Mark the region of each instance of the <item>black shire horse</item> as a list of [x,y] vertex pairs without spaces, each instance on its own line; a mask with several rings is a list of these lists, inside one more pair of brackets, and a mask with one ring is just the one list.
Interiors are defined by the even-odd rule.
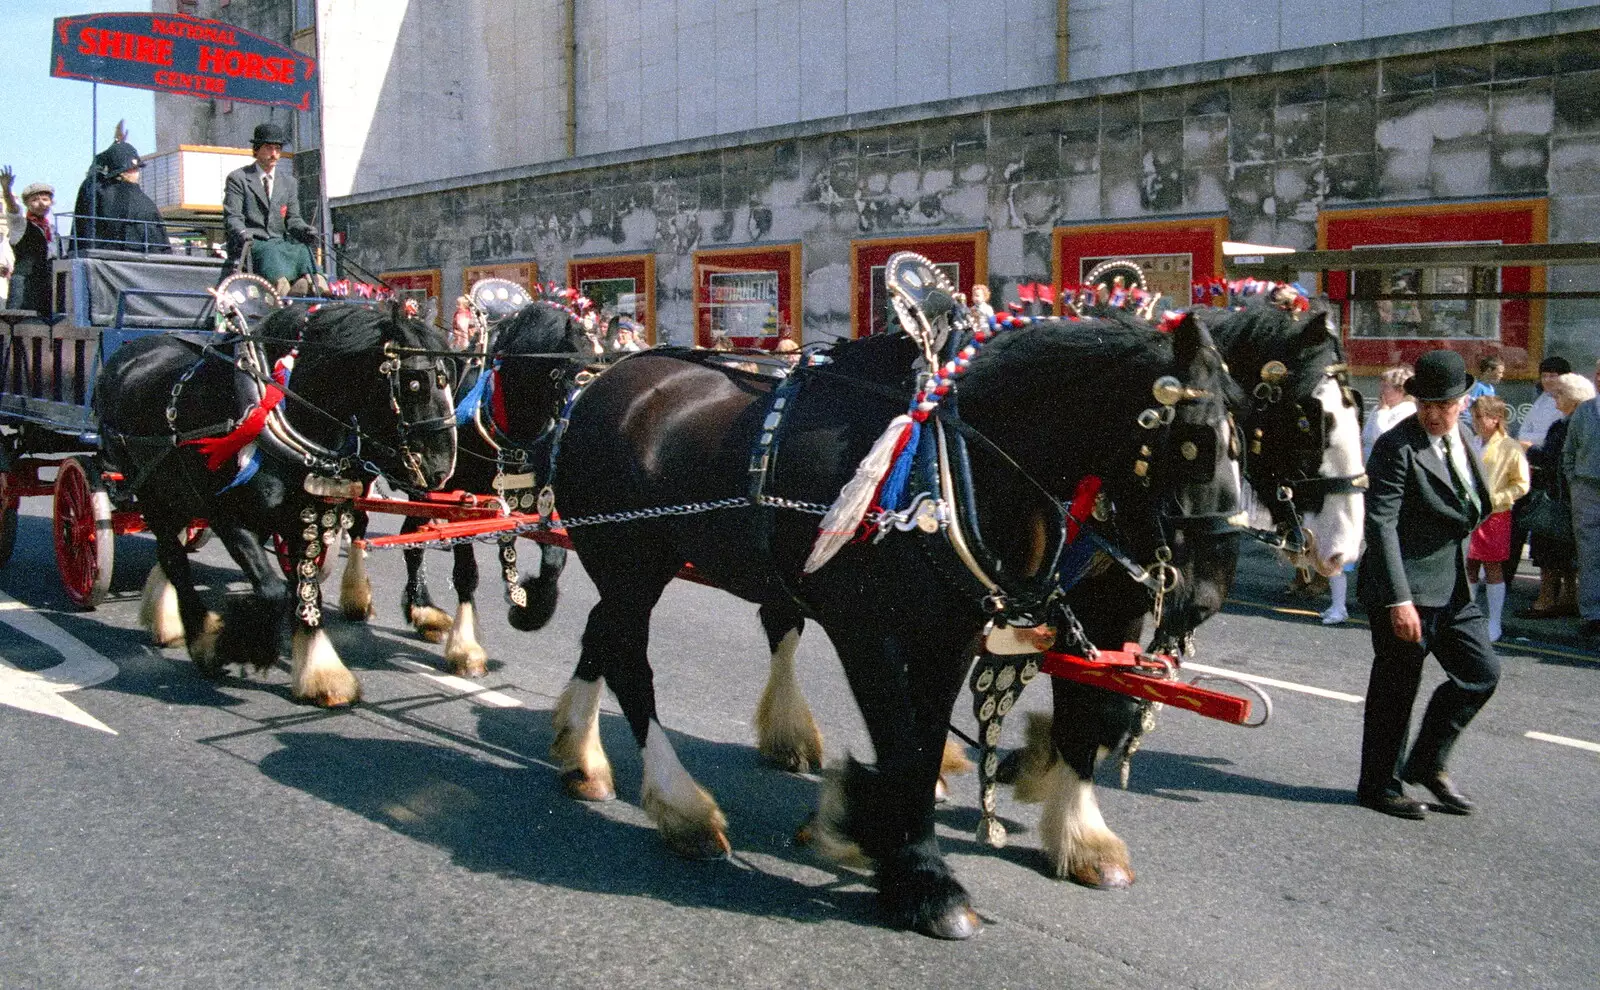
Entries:
[[[1288,560],[1334,574],[1360,551],[1365,480],[1360,446],[1359,401],[1350,390],[1336,323],[1325,310],[1300,318],[1263,300],[1240,310],[1199,310],[1238,385],[1249,395],[1239,415],[1251,526],[1259,532],[1276,531]],[[1103,754],[1120,754],[1124,770],[1153,713],[1150,703],[1078,682],[1053,679],[1053,719],[1034,715],[1029,721],[1026,747],[1015,764],[1017,799],[1042,802],[1040,838],[1052,874],[1098,888],[1127,887],[1135,878],[1126,844],[1104,823],[1093,790],[1094,771]],[[1237,535],[1204,532],[1185,536],[1191,573],[1153,633],[1152,649],[1177,655],[1193,653],[1193,630],[1219,611],[1232,583],[1238,558]],[[1075,587],[1067,596],[1091,642],[1107,647],[1140,639],[1146,611],[1136,606],[1138,588],[1120,571],[1107,571]]]
[[[532,512],[548,466],[555,425],[586,356],[588,342],[582,321],[569,307],[543,299],[528,302],[495,323],[492,301],[478,310],[487,330],[486,356],[462,361],[464,373],[456,385],[459,456],[449,486],[470,493],[502,496],[514,511]],[[431,642],[444,642],[444,657],[453,674],[477,678],[487,671],[487,653],[479,641],[474,598],[480,581],[474,543],[453,546],[453,582],[459,603],[453,618],[436,606],[428,589],[424,549],[404,550],[408,576],[402,599],[402,614],[421,636]],[[509,620],[514,628],[526,631],[541,629],[554,614],[567,553],[561,546],[541,546],[539,572],[519,579],[515,535],[499,539],[498,557],[509,603]],[[352,543],[341,586],[341,609],[347,618],[362,620],[371,612],[371,591],[364,564],[365,551]],[[409,515],[401,526],[401,533],[415,532],[426,520]],[[365,533],[366,513],[358,513],[352,535],[358,538]],[[473,298],[486,294],[481,284],[473,286]]]
[[[1358,552],[1363,518],[1359,401],[1347,388],[1343,353],[1331,314],[1320,310],[1299,318],[1263,299],[1240,310],[1202,308],[1194,314],[1211,332],[1239,389],[1234,400],[1248,492],[1249,525],[1263,535],[1275,530],[1288,561],[1332,574]],[[1120,754],[1125,761],[1144,728],[1149,705],[1124,695],[1065,680],[1053,681],[1055,719],[1034,714],[1028,721],[1025,747],[1001,771],[1021,801],[1043,803],[1040,838],[1051,874],[1103,889],[1128,886],[1134,876],[1126,843],[1106,826],[1093,791],[1094,770],[1105,754]],[[793,658],[804,622],[796,609],[764,605],[760,616],[773,654],[770,676],[756,715],[758,746],[765,756],[790,769],[803,771],[822,762],[822,742],[795,675]],[[1238,558],[1237,534],[1224,528],[1174,527],[1174,550],[1185,562],[1179,584],[1167,597],[1150,645],[1156,650],[1181,655],[1193,652],[1193,632],[1220,609],[1232,583]],[[1140,639],[1152,598],[1124,569],[1096,569],[1066,593],[1091,642],[1105,648]],[[1133,327],[1146,325],[1120,312],[1103,314]],[[947,756],[949,766],[959,765],[960,756]]]
[[[776,394],[771,380],[718,367],[701,352],[656,350],[622,360],[589,385],[574,406],[555,470],[556,499],[576,551],[601,594],[588,619],[579,666],[556,707],[553,753],[571,795],[589,800],[613,796],[611,770],[597,731],[602,678],[616,696],[643,753],[642,803],[672,850],[690,857],[719,856],[729,848],[720,808],[681,766],[658,720],[647,648],[650,615],[668,582],[688,563],[709,583],[762,606],[799,606],[829,634],[864,717],[878,761],[873,767],[852,761],[828,780],[814,832],[823,851],[871,859],[888,920],[940,938],[965,938],[980,927],[966,892],[943,859],[933,834],[934,792],[948,721],[981,630],[994,609],[1053,603],[1067,504],[1088,476],[1097,476],[1127,553],[1152,564],[1164,515],[1232,515],[1239,507],[1238,466],[1230,458],[1223,364],[1203,328],[1188,320],[1172,336],[1097,322],[1001,332],[981,348],[926,425],[913,487],[932,495],[879,542],[852,542],[816,572],[801,574],[819,529],[813,512],[833,501],[911,393],[919,345],[907,334],[886,335],[835,345],[826,363],[806,362]],[[956,449],[961,437],[970,459],[933,458],[936,448]],[[1180,457],[1180,436],[1209,438]],[[1171,406],[1152,398],[1164,376]]]
[[[125,476],[157,545],[158,564],[146,585],[145,617],[157,642],[167,646],[183,640],[201,672],[216,677],[228,663],[268,668],[279,656],[279,629],[286,607],[293,611],[292,692],[295,698],[326,706],[348,705],[359,699],[359,684],[340,660],[321,626],[320,556],[350,523],[349,505],[320,495],[349,497],[379,470],[397,485],[413,490],[436,489],[454,470],[456,445],[451,384],[438,354],[445,341],[417,319],[355,306],[331,305],[310,315],[281,309],[268,314],[259,332],[229,345],[206,348],[177,336],[153,335],[122,345],[106,363],[97,383],[93,404],[102,426],[101,452],[107,466]],[[203,517],[253,585],[253,595],[230,602],[226,620],[208,611],[195,589],[180,536],[191,521]],[[271,356],[288,348],[278,341],[298,342],[298,354],[287,377],[287,397],[267,421],[252,446],[212,462],[188,441],[224,434],[260,396]],[[298,578],[292,597],[279,565],[263,548],[263,540],[276,533],[285,541]]]

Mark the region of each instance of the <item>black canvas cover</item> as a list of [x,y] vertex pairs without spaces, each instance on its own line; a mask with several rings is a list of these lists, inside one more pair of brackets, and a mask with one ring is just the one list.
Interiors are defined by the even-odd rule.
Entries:
[[115,251],[95,251],[71,259],[73,318],[79,326],[109,327],[119,325],[119,298],[122,304],[121,327],[174,328],[195,326],[212,311],[212,298],[208,292],[221,280],[223,260],[178,255],[164,256]]

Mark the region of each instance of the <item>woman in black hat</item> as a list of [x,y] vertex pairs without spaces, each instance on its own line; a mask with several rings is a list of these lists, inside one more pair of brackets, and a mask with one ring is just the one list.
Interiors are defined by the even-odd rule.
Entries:
[[[1430,806],[1406,797],[1402,783],[1419,784],[1437,799],[1431,808],[1455,814],[1470,814],[1475,805],[1455,787],[1447,772],[1448,759],[1461,732],[1492,695],[1499,679],[1499,661],[1489,640],[1486,620],[1468,592],[1466,555],[1469,536],[1491,512],[1491,497],[1481,462],[1458,420],[1473,381],[1458,353],[1440,349],[1422,355],[1405,387],[1418,403],[1418,411],[1378,438],[1367,463],[1366,546],[1359,572],[1358,597],[1367,606],[1375,655],[1366,699],[1358,803],[1383,813],[1410,819],[1423,819]],[[1432,695],[1415,741],[1404,761],[1407,733],[1424,661],[1431,652],[1449,677]]]
[[143,162],[134,147],[120,137],[97,156],[79,191],[74,211],[74,245],[77,250],[106,249],[155,253],[172,253],[170,239],[159,210],[139,184]]

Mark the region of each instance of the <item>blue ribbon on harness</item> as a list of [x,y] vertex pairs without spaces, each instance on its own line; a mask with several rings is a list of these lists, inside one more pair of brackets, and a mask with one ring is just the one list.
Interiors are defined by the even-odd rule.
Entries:
[[246,483],[259,471],[262,461],[262,454],[259,448],[253,444],[250,448],[251,452],[249,458],[236,474],[231,482],[218,491],[218,495]]
[[455,420],[458,427],[466,425],[474,419],[489,393],[494,370],[498,369],[498,361],[493,369],[486,367],[482,370],[473,386],[462,398],[455,409]]

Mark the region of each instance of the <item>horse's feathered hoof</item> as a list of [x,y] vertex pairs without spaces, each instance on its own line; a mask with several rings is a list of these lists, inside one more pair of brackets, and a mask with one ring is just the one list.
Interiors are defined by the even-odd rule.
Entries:
[[616,796],[615,788],[610,774],[585,773],[582,769],[574,769],[562,774],[563,786],[568,796],[580,801],[600,803],[613,800]]
[[926,926],[919,926],[918,931],[932,937],[948,940],[964,940],[972,937],[982,930],[982,924],[976,913],[969,906],[952,911],[943,916],[929,920]]
[[220,678],[224,671],[224,663],[219,654],[218,643],[224,629],[223,617],[214,612],[207,612],[202,629],[189,644],[188,649],[191,658],[200,672],[208,678]]
[[412,626],[423,639],[431,643],[443,643],[454,622],[449,615],[439,608],[432,606],[410,606],[408,618]]
[[1080,864],[1071,871],[1070,877],[1074,882],[1092,889],[1104,890],[1125,889],[1132,886],[1134,879],[1132,868],[1122,864],[1112,863],[1108,864]]
[[897,855],[880,866],[878,881],[880,901],[891,923],[933,937],[952,940],[970,938],[982,929],[982,924],[972,907],[967,893],[942,861],[922,851],[910,850]]
[[688,832],[662,832],[663,838],[670,850],[680,857],[692,860],[713,860],[726,857],[731,851],[731,845],[723,832],[715,829],[707,829]]
[[446,659],[452,674],[459,677],[475,679],[484,677],[487,672],[487,655],[481,646],[477,646],[475,650],[467,651],[457,655],[451,655],[447,654]]
[[509,624],[518,631],[530,632],[542,629],[552,619],[559,600],[558,573],[548,578],[544,574],[526,579],[520,584],[526,593],[527,604],[523,606],[512,605],[508,607],[507,619]]

